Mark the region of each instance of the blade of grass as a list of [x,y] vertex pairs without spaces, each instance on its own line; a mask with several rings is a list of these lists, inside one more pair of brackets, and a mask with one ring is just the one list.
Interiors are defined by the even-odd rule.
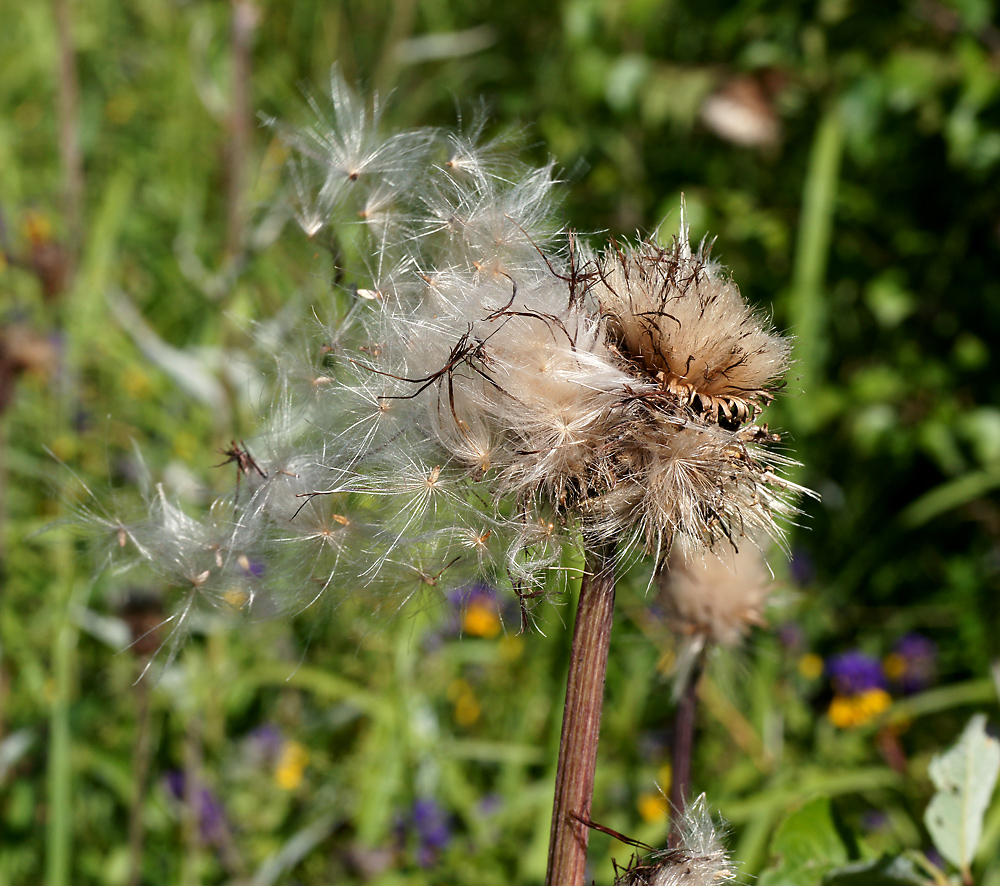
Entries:
[[71,760],[72,740],[70,728],[70,706],[74,680],[75,655],[78,631],[71,614],[77,607],[84,606],[90,587],[89,582],[76,582],[71,543],[66,536],[58,536],[53,543],[55,586],[64,592],[57,610],[59,614],[52,654],[51,703],[46,794],[47,808],[45,878],[46,886],[67,886],[71,881],[73,771]]
[[53,11],[55,21],[58,51],[57,96],[58,141],[63,177],[63,204],[70,243],[69,254],[72,274],[82,240],[82,216],[84,197],[84,167],[79,128],[80,89],[77,74],[76,56],[69,0],[54,0]]
[[[814,138],[803,193],[792,286],[788,304],[788,320],[796,340],[796,369],[799,376],[798,382],[804,394],[801,404],[809,404],[809,395],[815,393],[826,349],[826,307],[823,289],[829,257],[837,190],[840,172],[843,144],[843,128],[838,106],[833,105],[826,111],[817,128]],[[795,409],[796,418],[806,431],[814,425],[818,412],[807,408]]]
[[935,487],[912,502],[900,512],[900,521],[905,528],[918,528],[939,516],[986,495],[991,492],[1000,485],[1000,466],[992,466],[986,469],[968,473]]

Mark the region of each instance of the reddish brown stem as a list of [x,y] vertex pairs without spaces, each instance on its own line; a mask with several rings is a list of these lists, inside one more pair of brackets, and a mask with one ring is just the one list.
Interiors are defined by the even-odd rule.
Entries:
[[891,726],[885,726],[877,733],[876,744],[889,766],[895,771],[905,776],[909,774],[908,759],[899,738],[899,734],[896,729]]
[[578,818],[590,819],[607,662],[615,599],[615,557],[613,544],[586,551],[585,571],[580,592],[571,651],[556,781],[546,886],[583,886],[589,830]]
[[[672,754],[672,772],[670,798],[674,821],[678,820],[684,813],[690,792],[692,755],[697,712],[698,688],[703,668],[703,653],[699,653],[698,657],[692,668],[686,685],[679,701],[675,715]],[[679,844],[679,835],[676,827],[672,826],[669,842],[669,848],[676,848]]]

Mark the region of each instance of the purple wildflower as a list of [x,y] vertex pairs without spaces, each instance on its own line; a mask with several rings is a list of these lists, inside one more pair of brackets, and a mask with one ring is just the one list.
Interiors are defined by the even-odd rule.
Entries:
[[496,602],[497,595],[496,590],[490,585],[480,582],[476,582],[453,590],[448,596],[450,603],[460,610],[472,604],[486,604]]
[[240,567],[245,577],[252,578],[260,578],[264,576],[265,570],[265,565],[263,561],[258,559],[252,559],[248,557],[244,557],[239,560]]
[[930,847],[924,850],[925,857],[929,862],[940,870],[944,870],[949,866],[938,850],[934,847]]
[[799,653],[803,651],[807,644],[807,640],[804,629],[796,622],[789,621],[778,627],[776,633],[779,641],[790,653]]
[[937,669],[937,646],[932,640],[918,633],[909,633],[900,638],[895,645],[893,652],[887,657],[884,663],[886,673],[892,681],[905,694],[912,694],[928,688],[935,680]]
[[483,797],[477,805],[479,813],[484,816],[490,816],[500,811],[504,804],[502,795],[495,793],[490,793]]
[[791,576],[796,585],[801,586],[809,585],[813,580],[815,573],[815,568],[813,558],[805,548],[797,547],[792,550],[792,556],[789,565]]
[[434,799],[419,799],[414,802],[411,815],[418,843],[417,850],[417,863],[422,867],[429,867],[434,863],[439,852],[447,846],[451,839],[451,834],[447,814]]
[[887,813],[881,810],[873,809],[869,809],[862,813],[859,824],[862,830],[866,833],[873,833],[884,829],[889,826],[890,821]]
[[[195,784],[194,801],[201,842],[206,845],[222,846],[226,841],[228,827],[224,807],[221,800],[205,785]],[[164,775],[164,784],[169,794],[177,800],[184,802],[187,790],[185,772],[174,770]]]
[[266,763],[274,762],[278,757],[285,743],[284,737],[279,727],[271,723],[265,723],[251,730],[244,739],[244,744],[246,755],[251,762]]
[[838,696],[851,696],[860,695],[871,689],[885,689],[886,681],[881,664],[877,659],[859,650],[852,650],[829,658],[827,662],[827,672]]

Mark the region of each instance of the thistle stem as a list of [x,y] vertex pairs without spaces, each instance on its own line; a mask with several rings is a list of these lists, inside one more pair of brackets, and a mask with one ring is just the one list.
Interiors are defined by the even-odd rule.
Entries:
[[609,644],[615,603],[615,552],[612,543],[586,551],[585,570],[580,591],[571,650],[556,780],[546,886],[583,886],[589,829],[573,815],[590,818]]
[[[683,692],[679,700],[675,716],[672,752],[672,769],[670,793],[670,801],[675,820],[679,819],[685,809],[690,792],[692,755],[697,712],[698,688],[703,668],[704,653],[700,652],[693,665]],[[675,848],[679,837],[676,828],[672,826],[669,844],[671,848]]]

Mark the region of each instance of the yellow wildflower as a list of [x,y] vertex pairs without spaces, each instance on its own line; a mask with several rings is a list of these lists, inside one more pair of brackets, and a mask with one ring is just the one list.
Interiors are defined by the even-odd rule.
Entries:
[[470,684],[462,678],[452,682],[448,690],[448,696],[454,704],[454,719],[461,726],[471,726],[478,720],[481,713],[481,706],[475,696],[474,691]]
[[667,819],[669,812],[669,804],[665,797],[660,793],[645,792],[640,795],[637,806],[639,813],[643,820],[650,823],[663,821]]
[[223,598],[227,605],[236,610],[242,609],[249,600],[249,596],[244,588],[235,585],[224,591]]
[[885,690],[878,688],[873,688],[859,694],[847,696],[838,695],[834,697],[830,704],[827,715],[831,722],[839,728],[852,728],[869,722],[887,709],[891,703],[891,697]]
[[473,636],[488,638],[496,637],[500,633],[501,623],[495,604],[492,600],[476,600],[469,603],[465,610],[462,625],[464,633]]
[[883,670],[886,676],[889,680],[894,682],[898,681],[905,675],[907,668],[907,661],[901,654],[893,652],[885,656],[883,660]]
[[289,791],[294,790],[301,784],[305,768],[309,760],[309,754],[306,748],[300,743],[296,741],[289,741],[283,745],[275,770],[275,780],[279,787]]
[[805,678],[811,680],[819,678],[823,674],[824,668],[824,663],[822,657],[814,653],[806,653],[799,658],[798,665],[799,673]]
[[152,397],[153,389],[151,381],[147,373],[137,366],[131,366],[122,373],[122,386],[131,399],[144,400]]

